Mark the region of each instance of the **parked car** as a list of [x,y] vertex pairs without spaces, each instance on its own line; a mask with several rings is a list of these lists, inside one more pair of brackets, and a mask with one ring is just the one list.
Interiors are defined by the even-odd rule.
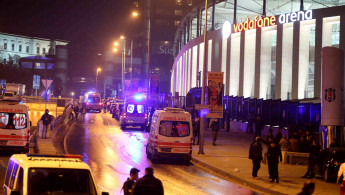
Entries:
[[337,176],[338,171],[340,166],[344,161],[345,157],[345,148],[329,148],[321,151],[320,155],[319,170],[319,174],[323,177],[326,182],[336,182]]

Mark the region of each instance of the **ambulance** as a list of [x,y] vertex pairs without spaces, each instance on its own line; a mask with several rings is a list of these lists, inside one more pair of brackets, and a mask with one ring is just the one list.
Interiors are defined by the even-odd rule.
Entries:
[[3,187],[3,195],[22,194],[69,194],[108,195],[110,194],[107,192],[99,192],[97,189],[96,183],[90,168],[86,163],[82,161],[82,157],[79,155],[68,154],[64,155],[29,154],[28,154],[14,154],[10,158],[5,176]]
[[178,108],[172,108],[168,107],[163,110],[156,110],[153,115],[148,140],[146,147],[146,151],[147,157],[151,159],[153,162],[157,160],[162,157],[178,157],[182,158],[187,163],[189,163],[191,158],[192,152],[192,140],[193,142],[191,115],[187,112],[182,109]]
[[27,106],[23,104],[19,104],[18,102],[14,101],[0,101],[0,150],[14,150],[26,153],[29,152],[29,146],[30,132],[31,124],[29,118],[29,110]]

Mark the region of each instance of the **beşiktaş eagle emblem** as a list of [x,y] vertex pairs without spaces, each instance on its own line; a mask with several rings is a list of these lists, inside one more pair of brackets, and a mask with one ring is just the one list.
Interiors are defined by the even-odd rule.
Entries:
[[326,88],[325,91],[325,100],[329,102],[333,102],[331,101],[335,100],[336,96],[335,92],[337,91],[333,88]]

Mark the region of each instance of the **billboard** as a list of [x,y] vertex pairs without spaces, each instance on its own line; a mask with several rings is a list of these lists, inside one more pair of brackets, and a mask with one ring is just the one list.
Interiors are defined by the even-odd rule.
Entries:
[[208,72],[208,77],[207,96],[207,103],[211,108],[210,112],[207,116],[207,118],[223,118],[223,95],[224,91],[223,76],[224,72]]

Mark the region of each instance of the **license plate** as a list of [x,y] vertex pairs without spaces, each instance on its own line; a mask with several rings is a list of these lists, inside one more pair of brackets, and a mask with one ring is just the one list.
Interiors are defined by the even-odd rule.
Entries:
[[189,151],[189,149],[185,149],[177,148],[179,149],[174,149],[174,152],[184,153],[188,153]]
[[24,141],[9,141],[7,145],[24,145]]
[[0,140],[0,146],[4,146],[7,145],[7,140]]
[[164,152],[171,152],[172,148],[161,148],[161,151]]
[[128,124],[129,123],[135,122],[132,120],[127,120]]

